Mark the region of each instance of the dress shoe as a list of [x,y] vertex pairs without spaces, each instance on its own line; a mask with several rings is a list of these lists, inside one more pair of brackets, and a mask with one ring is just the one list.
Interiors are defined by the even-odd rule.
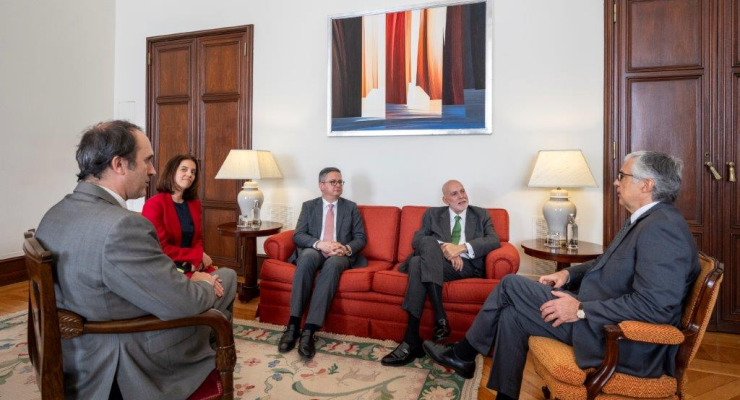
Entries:
[[451,333],[451,328],[450,330],[449,322],[445,319],[441,319],[436,322],[433,335],[433,341],[438,342],[445,339],[449,337]]
[[312,359],[316,354],[315,343],[316,339],[312,331],[304,330],[301,335],[298,346],[298,352],[301,357],[308,360]]
[[403,342],[398,346],[389,354],[382,358],[381,364],[385,366],[403,366],[412,362],[417,358],[424,357],[424,350],[419,346],[412,348],[410,344]]
[[289,326],[285,330],[279,341],[278,345],[278,349],[280,353],[285,353],[291,351],[295,346],[300,333],[298,326]]
[[424,351],[437,363],[448,368],[452,369],[460,376],[466,379],[471,379],[474,375],[476,367],[475,361],[464,361],[456,356],[453,349],[455,345],[451,344],[444,345],[435,343],[431,341],[424,341],[423,346]]

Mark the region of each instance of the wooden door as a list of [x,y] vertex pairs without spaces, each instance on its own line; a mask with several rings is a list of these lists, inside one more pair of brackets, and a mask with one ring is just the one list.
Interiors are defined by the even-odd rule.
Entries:
[[[720,331],[740,333],[740,269],[740,187],[737,181],[737,167],[740,161],[740,0],[722,0],[720,8],[719,29],[720,58],[719,67],[719,94],[720,104],[719,111],[720,129],[724,138],[724,159],[718,160],[718,169],[723,179],[715,183],[720,189],[719,225],[723,250],[719,258],[725,263],[725,275],[718,306],[718,327]],[[732,183],[729,163],[734,163],[735,181]]]
[[[236,221],[238,216],[236,197],[243,182],[231,180],[214,180],[215,176],[230,150],[251,148],[252,26],[237,27],[147,38],[148,56],[147,84],[148,90],[148,132],[154,147],[156,164],[160,171],[174,154],[191,153],[199,159],[200,188],[199,194],[203,207],[202,219],[205,252],[209,254],[217,265],[231,267],[242,273],[238,267],[242,252],[237,251],[235,238],[219,236],[216,226],[222,223]],[[154,191],[157,182],[153,179],[150,191]]]
[[[606,0],[605,83],[605,185],[604,194],[605,218],[604,243],[609,243],[627,217],[627,213],[619,204],[612,184],[626,154],[639,150],[663,150],[684,160],[682,188],[676,205],[685,217],[700,250],[717,257],[726,265],[727,274],[717,314],[712,326],[724,331],[740,333],[740,299],[733,295],[740,288],[737,276],[739,240],[730,239],[725,232],[740,232],[736,200],[732,209],[729,202],[737,198],[737,191],[731,196],[724,192],[729,184],[714,179],[705,163],[723,167],[729,152],[738,150],[736,141],[727,142],[731,137],[722,133],[721,114],[737,106],[737,93],[722,95],[731,84],[737,88],[737,10],[729,17],[730,2],[736,6],[739,0]],[[725,37],[729,32],[721,27],[721,15],[727,23],[733,23],[734,40]],[[734,43],[732,48],[725,47],[726,68],[721,66],[722,46],[729,40]],[[737,134],[737,121],[729,122],[725,117],[726,130],[732,127]],[[735,240],[732,254],[728,253],[730,240]],[[718,77],[722,70],[725,78]]]

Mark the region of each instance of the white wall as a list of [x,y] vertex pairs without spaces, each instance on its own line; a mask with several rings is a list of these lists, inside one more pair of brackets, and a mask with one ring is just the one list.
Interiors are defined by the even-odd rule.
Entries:
[[21,255],[22,234],[26,229],[36,227],[46,210],[75,188],[77,169],[74,154],[81,132],[87,125],[113,117],[113,89],[115,0],[77,0],[68,2],[29,0],[22,1],[0,0],[0,157],[0,255],[0,259]]
[[[326,133],[327,60],[327,15],[388,8],[420,3],[406,0],[343,1],[339,0],[247,2],[237,0],[183,1],[117,0],[115,91],[115,104],[135,101],[135,119],[145,126],[145,37],[248,24],[255,25],[253,134],[254,148],[272,150],[286,178],[282,180],[259,182],[270,203],[293,205],[297,216],[302,201],[317,196],[316,175],[322,167],[332,165],[341,168],[348,183],[344,196],[361,204],[404,205],[441,205],[441,184],[452,177],[463,181],[474,205],[506,208],[511,216],[511,241],[516,245],[532,236],[532,217],[539,214],[550,190],[526,187],[538,149],[582,149],[600,187],[570,191],[579,211],[581,239],[601,243],[603,216],[602,208],[603,108],[603,4],[592,0],[494,0],[494,117],[494,135],[486,136],[327,138]],[[530,259],[523,255],[521,273],[531,272]]]

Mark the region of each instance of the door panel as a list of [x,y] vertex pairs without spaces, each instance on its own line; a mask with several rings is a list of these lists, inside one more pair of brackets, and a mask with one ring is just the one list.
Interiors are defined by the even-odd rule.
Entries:
[[173,104],[165,104],[157,105],[157,109],[159,115],[158,124],[156,128],[158,141],[155,145],[158,150],[157,171],[161,173],[169,159],[178,154],[188,153],[192,153],[189,144],[190,142],[188,134],[190,130],[188,118],[189,103]]
[[238,102],[204,102],[203,109],[203,131],[209,140],[205,140],[202,154],[205,161],[203,167],[203,174],[205,191],[203,197],[204,201],[229,202],[234,202],[239,191],[237,181],[231,180],[216,180],[215,177],[221,165],[226,158],[230,150],[238,148],[236,133],[238,122]]

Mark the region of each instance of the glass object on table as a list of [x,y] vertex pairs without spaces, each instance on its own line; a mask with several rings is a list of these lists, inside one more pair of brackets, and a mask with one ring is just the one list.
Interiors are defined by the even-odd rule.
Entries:
[[570,250],[574,250],[578,249],[578,226],[575,220],[575,214],[571,213],[569,216],[569,221],[567,226],[566,235],[566,248]]
[[561,247],[560,237],[560,233],[556,231],[549,231],[547,234],[545,244],[546,247],[555,248]]

